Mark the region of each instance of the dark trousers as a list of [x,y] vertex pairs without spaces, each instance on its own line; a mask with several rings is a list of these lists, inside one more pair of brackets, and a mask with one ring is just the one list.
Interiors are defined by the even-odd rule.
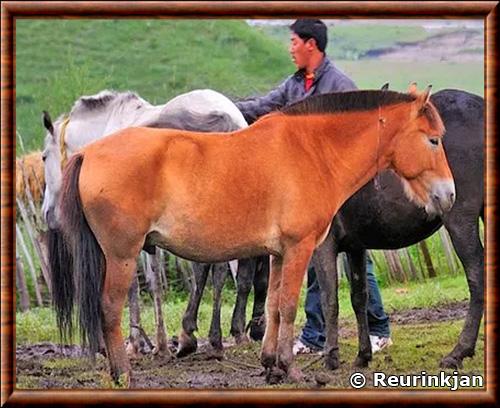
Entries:
[[[305,303],[306,323],[302,331],[300,338],[303,343],[311,347],[323,348],[325,341],[325,322],[321,307],[321,301],[319,284],[313,267],[309,265],[307,280],[308,284]],[[384,310],[380,293],[376,279],[373,273],[373,263],[367,255],[367,278],[368,300],[368,321],[370,334],[382,337],[390,337],[389,319]],[[346,274],[350,279],[350,272],[346,261]]]

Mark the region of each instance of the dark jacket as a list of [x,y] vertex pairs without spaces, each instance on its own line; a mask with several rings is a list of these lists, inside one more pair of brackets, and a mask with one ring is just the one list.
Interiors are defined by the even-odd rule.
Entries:
[[353,81],[349,78],[339,69],[325,56],[321,64],[315,71],[315,78],[312,86],[306,94],[305,89],[305,74],[304,70],[300,70],[289,77],[275,89],[264,96],[241,101],[235,103],[244,116],[248,123],[252,123],[260,117],[270,112],[291,104],[311,95],[352,90],[358,89]]

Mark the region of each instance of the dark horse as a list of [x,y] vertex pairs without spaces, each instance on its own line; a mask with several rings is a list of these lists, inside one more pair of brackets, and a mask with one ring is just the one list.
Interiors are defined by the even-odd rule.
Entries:
[[430,97],[439,112],[446,128],[446,133],[443,141],[450,167],[454,176],[457,196],[452,210],[443,217],[429,218],[425,213],[405,199],[403,182],[390,171],[382,173],[378,178],[379,188],[373,180],[347,201],[336,216],[328,238],[317,251],[315,261],[319,281],[323,290],[322,303],[327,325],[326,364],[332,368],[338,367],[337,326],[338,309],[336,280],[336,257],[339,252],[347,252],[352,277],[351,284],[351,300],[356,314],[363,312],[360,307],[366,300],[366,294],[359,291],[360,282],[366,279],[365,263],[366,249],[394,249],[412,245],[428,237],[444,225],[450,234],[455,249],[464,267],[470,291],[470,305],[463,329],[457,344],[451,352],[440,361],[443,368],[459,368],[464,357],[473,357],[483,311],[484,299],[484,252],[479,235],[479,216],[484,220],[484,99],[461,90],[443,90]]
[[[351,287],[351,296],[353,307],[357,315],[362,315],[367,294],[364,288],[366,249],[395,249],[412,245],[430,236],[444,224],[450,234],[455,249],[464,267],[470,291],[470,304],[464,327],[454,350],[442,359],[441,366],[447,368],[459,368],[464,357],[473,357],[483,311],[484,297],[484,251],[479,236],[479,217],[484,218],[484,182],[483,178],[484,160],[484,99],[478,96],[461,90],[445,89],[431,96],[431,100],[438,110],[446,128],[444,146],[454,177],[457,195],[456,201],[452,209],[443,219],[438,217],[429,219],[425,212],[413,204],[405,197],[403,185],[400,178],[390,171],[382,172],[378,177],[367,184],[345,203],[335,217],[328,238],[315,252],[313,259],[322,291],[322,302],[327,326],[326,363],[329,368],[338,367],[337,326],[338,311],[336,258],[339,253],[346,251],[352,276]],[[244,328],[246,300],[254,275],[250,270],[238,276],[238,296],[231,330],[231,334],[238,338],[242,335]],[[265,300],[265,290],[255,291],[255,304],[263,304]],[[266,284],[267,274],[259,276],[259,288]],[[254,307],[253,322],[260,321]],[[191,320],[197,316],[188,315]]]

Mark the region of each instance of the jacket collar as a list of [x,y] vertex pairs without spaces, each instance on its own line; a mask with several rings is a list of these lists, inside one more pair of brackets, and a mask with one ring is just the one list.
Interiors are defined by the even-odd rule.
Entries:
[[[315,81],[320,77],[326,69],[329,64],[330,66],[330,61],[328,57],[325,55],[321,63],[316,69],[314,72],[315,77]],[[304,80],[305,76],[305,69],[301,69],[297,71],[296,71],[294,75],[294,77],[298,80]]]

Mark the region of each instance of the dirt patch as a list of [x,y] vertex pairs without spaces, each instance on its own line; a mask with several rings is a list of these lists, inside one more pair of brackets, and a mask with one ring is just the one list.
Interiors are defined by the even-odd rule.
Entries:
[[[263,369],[259,364],[260,343],[253,342],[240,346],[236,346],[228,340],[225,344],[224,358],[220,360],[210,359],[210,347],[207,341],[200,339],[198,351],[194,354],[181,359],[169,358],[147,355],[132,361],[134,376],[134,388],[160,389],[177,388],[268,388]],[[64,389],[69,388],[108,388],[113,386],[109,379],[106,357],[99,355],[93,363],[77,345],[62,346],[51,343],[39,343],[41,344],[18,346],[16,352],[17,381],[20,388]],[[356,351],[351,345],[351,355],[347,357],[341,350],[341,368],[333,372],[324,369],[319,355],[297,355],[296,362],[306,376],[300,388],[333,387],[349,387],[348,379],[353,369],[350,362]],[[421,323],[433,323],[461,319],[465,316],[468,302],[459,302],[426,309],[414,309],[390,314],[392,325],[413,325]],[[340,321],[340,339],[356,338],[357,332],[353,321]],[[382,360],[384,364],[393,364],[391,355],[385,355]]]
[[410,310],[398,312],[390,313],[389,316],[391,323],[402,325],[409,324],[426,323],[447,321],[464,319],[467,313],[468,307],[468,301],[461,301],[463,302],[458,302],[430,308],[415,308]]

